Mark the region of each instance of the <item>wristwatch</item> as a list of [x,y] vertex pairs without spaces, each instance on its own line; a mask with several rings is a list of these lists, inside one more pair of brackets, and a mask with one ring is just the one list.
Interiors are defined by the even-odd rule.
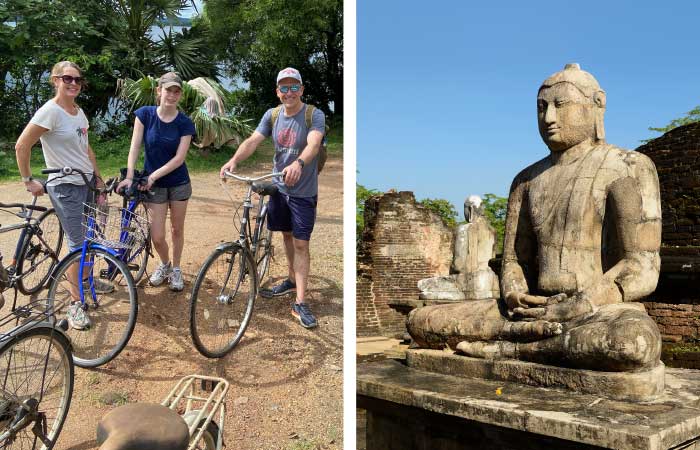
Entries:
[[33,177],[31,175],[26,177],[22,176],[21,178],[22,182],[29,182],[33,181]]
[[299,158],[295,161],[298,162],[302,169],[304,168],[305,163],[303,159]]

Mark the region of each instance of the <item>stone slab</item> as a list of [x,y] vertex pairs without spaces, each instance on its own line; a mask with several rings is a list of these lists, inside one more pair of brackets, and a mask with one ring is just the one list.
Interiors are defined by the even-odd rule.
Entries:
[[576,393],[559,389],[535,387],[511,382],[458,377],[428,372],[410,368],[396,361],[376,362],[357,366],[357,394],[361,397],[391,402],[399,407],[404,406],[480,423],[603,448],[655,450],[677,448],[695,448],[700,434],[700,371],[681,369],[666,369],[664,393],[655,400],[648,402],[627,402],[584,393]]
[[458,355],[447,351],[420,349],[411,349],[406,352],[407,365],[411,368],[461,377],[471,377],[502,381],[509,381],[527,384],[533,386],[559,388],[598,395],[614,399],[633,401],[646,401],[651,400],[664,393],[664,363],[651,370],[638,372],[605,372],[564,368],[515,360],[490,360],[474,358]]

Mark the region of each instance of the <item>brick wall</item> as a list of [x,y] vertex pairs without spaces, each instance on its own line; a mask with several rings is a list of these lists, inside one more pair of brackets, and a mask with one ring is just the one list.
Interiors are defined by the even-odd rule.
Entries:
[[661,194],[663,227],[662,239],[664,247],[679,246],[683,247],[694,246],[700,256],[700,123],[695,123],[674,129],[660,137],[636,149],[650,157],[655,163],[659,177]]
[[654,161],[659,176],[663,222],[661,256],[661,274],[658,287],[645,303],[649,315],[655,319],[666,342],[687,342],[700,341],[700,122],[677,128],[636,149],[650,157]]
[[365,205],[365,227],[357,257],[356,315],[358,336],[380,335],[389,336],[401,336],[405,331],[405,316],[390,307],[388,303],[396,299],[416,299],[418,295],[417,281],[425,277],[448,274],[453,252],[453,231],[434,213],[416,202],[412,192],[388,193],[370,198]]

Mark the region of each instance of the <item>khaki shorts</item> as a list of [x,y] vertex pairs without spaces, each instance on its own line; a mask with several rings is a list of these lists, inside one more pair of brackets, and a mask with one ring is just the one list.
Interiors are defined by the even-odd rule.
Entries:
[[152,193],[147,201],[147,203],[163,204],[172,201],[186,201],[191,197],[192,193],[191,183],[189,181],[188,183],[181,185],[170,187],[152,187],[151,190]]

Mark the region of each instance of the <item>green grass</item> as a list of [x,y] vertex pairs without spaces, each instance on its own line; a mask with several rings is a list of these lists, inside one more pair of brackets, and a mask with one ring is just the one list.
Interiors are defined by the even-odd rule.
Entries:
[[[91,145],[96,155],[101,174],[105,179],[119,175],[119,169],[126,166],[131,137],[129,133],[105,141],[96,136],[91,136]],[[189,170],[194,173],[218,171],[223,164],[231,158],[235,151],[234,147],[223,147],[217,150],[203,151],[191,145],[186,162]],[[0,144],[0,181],[18,181],[20,177],[15,158],[14,143]],[[274,153],[273,145],[271,139],[266,139],[258,148],[255,153],[242,164],[242,168],[251,167],[263,162],[271,161]],[[328,152],[330,157],[342,157],[343,151],[343,139],[342,126],[330,130],[328,138]],[[31,154],[31,165],[34,176],[41,177],[40,170],[46,166],[40,146],[35,146]],[[143,152],[142,150],[138,166],[143,168]]]

